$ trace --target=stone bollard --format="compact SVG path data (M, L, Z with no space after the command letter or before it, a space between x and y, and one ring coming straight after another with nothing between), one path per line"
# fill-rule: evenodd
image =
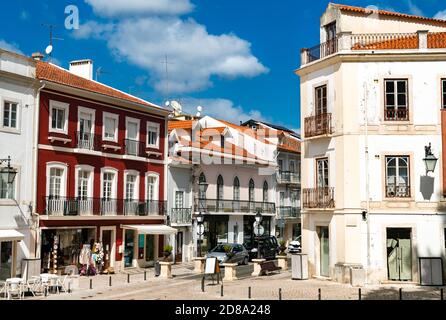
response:
M285 256L276 256L276 257L278 261L278 267L280 267L282 271L287 270L288 270L288 258L285 254Z
M172 268L173 262L159 262L160 266L160 278L172 278Z
M255 276L260 276L261 274L261 263L262 263L267 260L265 259L252 259L252 261L254 264L254 270L252 274L250 275Z
M232 281L237 280L236 273L236 268L238 264L236 263L225 263L221 265L224 267L225 267L224 280L227 281Z
M206 258L202 257L198 257L194 258L194 272L199 273L204 273L205 265Z

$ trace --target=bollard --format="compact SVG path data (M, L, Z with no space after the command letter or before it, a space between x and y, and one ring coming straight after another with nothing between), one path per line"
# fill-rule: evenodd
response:
M248 298L251 299L251 287L248 287Z
M283 289L279 288L279 300L282 300L282 290Z
M221 297L225 296L224 295L224 292L223 283L221 285Z
M130 274L127 274L127 283L130 283Z
M402 300L402 288L400 288L399 291L399 300Z
M361 293L361 288L358 289L358 294L359 300L362 300Z
M72 281L68 282L68 293L71 293L71 282Z
M113 277L109 276L109 286L112 286L112 278Z
M443 288L441 289L440 290L440 300L443 300L444 296Z
M144 271L144 281L146 281L146 271Z
M321 300L321 288L319 288L318 291L318 300Z
M206 291L204 289L204 282L205 278L203 276L201 284L201 288L202 292Z
M90 289L93 289L93 281L94 280L90 279Z

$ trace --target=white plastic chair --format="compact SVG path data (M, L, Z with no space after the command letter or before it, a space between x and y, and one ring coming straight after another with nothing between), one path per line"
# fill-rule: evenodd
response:
M69 274L66 274L63 278L59 277L57 280L56 287L57 285L57 290L59 293L59 287L61 287L61 288L64 292L68 294L68 288L69 278L68 280Z
M15 296L16 296L20 299L24 298L23 297L24 292L23 287L23 280L19 281L13 281L7 278L6 285L7 299L10 300Z
M7 298L6 289L6 282L2 281L0 283L0 295L3 295L5 299Z

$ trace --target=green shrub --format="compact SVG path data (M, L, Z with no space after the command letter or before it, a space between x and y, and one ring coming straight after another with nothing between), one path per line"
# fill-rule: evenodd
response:
M172 252L173 248L171 245L165 245L163 250L165 251L163 252Z

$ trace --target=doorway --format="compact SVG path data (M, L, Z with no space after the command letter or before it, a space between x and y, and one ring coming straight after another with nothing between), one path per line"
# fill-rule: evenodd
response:
M182 262L182 256L183 238L183 232L181 231L176 234L176 245L175 258L175 262Z
M388 280L399 281L408 281L412 280L412 259L411 228L387 228L387 254L388 276Z
M101 227L100 239L100 243L101 241L104 252L104 270L106 270L110 267L114 267L115 255L115 231L114 227Z
M124 266L125 268L134 266L133 265L134 253L134 241L135 239L134 234L134 230L125 230L125 236L124 257Z
M329 227L327 226L321 226L317 228L320 246L320 275L322 276L329 277Z
M12 277L13 265L14 258L13 257L13 242L11 241L2 241L4 242L0 242L0 280L4 281L5 280Z

